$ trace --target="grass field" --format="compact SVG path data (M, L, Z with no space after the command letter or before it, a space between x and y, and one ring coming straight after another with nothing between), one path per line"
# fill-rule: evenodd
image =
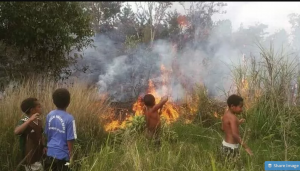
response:
M232 164L221 159L218 152L221 144L223 135L220 129L220 119L213 118L208 124L203 124L203 118L189 124L185 124L182 119L166 127L161 149L157 149L146 141L143 135L137 132L126 130L120 133L106 133L103 128L102 116L108 113L108 103L104 100L99 102L96 89L89 89L78 83L67 87L71 93L71 103L67 111L74 115L77 125L78 139L75 146L75 159L73 167L75 171L128 170L180 170L225 171L233 170ZM286 89L282 88L282 83L289 83L287 75L292 73L279 67L277 77L269 77L262 73L260 78L259 97L254 100L250 98L245 98L247 104L246 111L240 116L247 120L240 128L242 136L254 153L253 157L248 156L242 148L240 162L244 166L244 170L251 171L257 171L264 170L264 161L300 160L300 126L299 122L300 116L298 107L294 105L287 105L284 93L288 93ZM7 89L5 98L0 101L0 116L1 120L0 129L0 162L1 170L6 171L15 170L20 160L18 137L13 134L14 128L22 115L19 105L23 99L29 97L37 97L43 105L45 115L54 108L51 97L52 92L57 88L67 86L49 81L42 81L38 82L33 79L21 84L15 88ZM213 116L214 108L206 108L206 120L209 115ZM204 109L207 104L203 99L199 103L198 110ZM256 84L249 85L248 90L255 89L258 84L256 79ZM254 83L254 77L250 74L247 79ZM245 97L250 97L251 94L241 94ZM266 86L271 81L272 88Z

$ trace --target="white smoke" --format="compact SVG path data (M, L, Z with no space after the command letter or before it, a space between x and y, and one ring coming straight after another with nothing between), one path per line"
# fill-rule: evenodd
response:
M232 66L241 63L244 54L247 61L251 54L259 58L259 50L254 43L250 44L245 43L243 39L238 40L241 42L229 43L233 35L232 30L228 30L228 22L212 30L206 46L195 45L191 43L180 51L174 53L174 48L172 43L166 40L155 40L151 52L141 45L135 52L127 56L119 53L122 45L106 36L101 35L94 38L96 49L86 49L83 61L87 61L94 72L93 77L96 81L99 88L99 94L108 93L116 100L125 101L131 98L134 100L137 96L145 94L148 87L148 80L151 79L155 85L158 93L162 96L169 93L175 101L184 98L186 88L190 88L197 84L202 84L207 88L210 95L219 98L224 98L224 92L228 91L234 86L231 72ZM275 40L276 48L283 44L287 45L288 39L285 31L277 33L271 40ZM162 83L163 77L161 69L162 64L170 74L168 78L170 85L163 87Z
M183 99L185 90L182 84L186 84L191 87L197 84L204 84L208 90L209 93L214 96L221 96L225 90L228 90L232 85L232 81L230 78L230 66L232 62L241 59L242 55L235 50L225 46L221 46L215 54L214 56L210 56L204 52L201 48L195 48L187 47L175 55L173 52L172 44L170 42L163 40L155 41L152 51L149 56L145 51L141 49L142 53L133 57L132 57L135 62L128 63L129 58L126 56L115 57L112 63L109 63L104 73L99 75L99 79L98 84L100 93L105 93L110 92L110 94L117 95L116 99L123 99L121 97L124 92L124 88L130 81L130 77L129 70L135 69L136 71L132 73L141 75L136 79L145 79L141 81L146 87L148 83L147 79L146 74L150 74L150 78L154 83L158 83L156 88L158 93L162 96L166 93L170 93L173 99ZM169 84L166 88L161 84L163 77L160 66L166 67ZM178 71L173 71L171 69L176 57L178 67ZM150 69L141 66L153 67L151 71ZM171 92L166 91L171 88ZM145 93L145 89L141 93ZM174 75L175 72L178 74Z
M121 56L114 59L111 65L109 65L107 69L105 74L99 76L99 81L98 83L99 87L99 91L102 92L106 92L109 90L109 86L115 82L115 79L118 75L123 74L119 72L123 70L125 70L124 71L129 69L127 68L131 66L124 65L125 61L125 59L128 57L126 56ZM122 70L119 69L122 68Z

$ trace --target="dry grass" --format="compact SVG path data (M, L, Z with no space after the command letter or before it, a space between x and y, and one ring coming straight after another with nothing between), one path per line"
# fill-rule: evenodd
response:
M94 144L96 145L100 145L104 139L105 134L103 132L101 120L101 115L104 115L107 111L108 107L108 103L105 99L103 100L99 99L98 94L96 89L88 89L84 84L78 83L75 84L57 83L48 79L40 79L37 81L31 79L27 81L10 88L6 89L4 99L0 100L0 104L1 112L0 110L1 123L0 127L1 133L0 139L1 149L0 147L1 154L8 154L6 155L0 155L0 161L2 169L7 170L14 168L19 160L18 143L18 137L13 134L14 128L23 115L20 106L22 100L28 97L35 97L39 99L42 105L44 115L40 118L45 118L46 114L55 108L52 102L52 94L55 89L63 87L68 89L71 94L71 103L67 110L70 113L74 116L77 124L78 140L76 146L76 150L79 150L78 157L86 155L90 150L88 147Z
M65 87L69 89L72 99L68 111L74 116L77 123L78 140L76 144L76 152L74 170L82 171L91 170L95 171L108 170L192 170L202 171L213 170L229 171L233 170L232 164L221 159L218 152L222 139L222 134L220 130L220 119L213 116L218 103L208 98L203 88L197 89L191 99L194 103L190 105L189 110L181 110L181 116L187 117L192 112L201 112L201 118L193 117L194 122L186 125L181 119L166 128L177 134L178 141L170 141L165 138L162 143L162 147L159 151L146 141L144 136L130 131L125 131L119 144L110 144L113 133L108 136L103 131L102 115L108 114L109 105L105 98L101 101L97 95L97 90L85 87L84 84L64 84L45 79L31 79L18 85L14 88L7 89L5 98L0 101L1 132L0 141L0 160L1 170L10 171L14 169L20 160L19 156L18 137L13 134L13 130L22 115L19 107L22 100L28 97L37 97L43 105L45 114L54 109L52 102L51 95L56 88ZM236 83L240 83L243 73L248 81L248 87L242 84L238 84L239 92L244 98L248 105L245 112L242 116L246 118L246 123L240 127L240 132L255 155L250 158L242 148L240 161L246 171L258 171L264 169L264 161L299 160L300 145L299 140L300 124L296 121L300 120L299 108L289 103L290 92L288 87L295 76L295 71L289 56L283 53L275 54L272 48L268 50L261 48L262 60L253 60L245 67L239 66L233 70ZM219 114L223 114L221 106Z

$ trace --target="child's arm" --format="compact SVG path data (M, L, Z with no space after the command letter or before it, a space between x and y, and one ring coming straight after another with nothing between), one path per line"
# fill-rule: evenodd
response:
M42 138L43 152L44 155L48 154L47 153L47 138L43 130Z
M230 119L230 122L232 133L233 138L237 140L239 144L241 144L246 151L251 155L252 155L252 153L250 149L247 145L247 144L243 142L239 134L238 124L239 120L238 122L237 119Z
M47 143L47 138L45 134L43 132L42 139L42 143L45 148Z
M155 112L159 110L168 100L168 98L169 97L165 96L163 97L162 97L161 101L157 104L151 109L151 112Z
M48 121L48 119L49 119L47 114L46 118L46 122L43 130L43 137L42 135L43 143L44 147L47 148L47 143L48 139L47 134L48 136L48 123L47 125Z
M37 113L35 114L34 114L25 122L21 125L16 127L14 131L15 134L18 135L22 134L26 129L31 122L38 118L39 114Z
M235 119L231 118L230 120L230 124L232 132L232 135L234 139L238 141L238 143L242 145L242 141L240 137L239 132L238 125Z
M76 127L74 117L71 122L69 122L67 129L67 143L69 151L70 161L72 160L74 154L73 151L73 147L75 139L77 139Z
M73 157L73 150L74 140L68 140L67 143L69 151L70 161Z

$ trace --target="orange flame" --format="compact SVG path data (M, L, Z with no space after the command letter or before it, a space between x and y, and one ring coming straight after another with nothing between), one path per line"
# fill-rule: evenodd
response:
M175 104L171 102L170 103L171 99L169 99L169 100L164 106L161 110L161 115L166 121L169 124L175 121L179 118L179 115L178 110ZM130 115L123 121L113 120L104 126L106 131L113 131L121 128L125 128L126 127L126 123L127 121L132 119L133 117L134 116ZM162 65L161 64L162 80L162 92L164 95L170 92L170 88L167 88L168 80L169 82L168 77L169 71ZM133 109L135 115L139 116L144 114L143 113L144 106L141 96L134 104L132 109ZM147 93L152 94L155 98L156 103L160 100L161 96L156 90L153 81L150 79L148 83L148 88Z
M110 122L104 126L105 131L114 131L118 129L122 129L126 127L126 122L124 122L127 120L131 120L129 119L133 116L128 116L126 113L126 118L125 121L122 121L119 120L114 118L114 116L115 110L111 108L109 110L110 116L109 114L107 118L102 118L108 121L106 122Z
M165 118L167 123L169 124L177 120L179 117L178 109L177 109L175 104L169 101L168 101L161 110L161 116ZM160 97L161 97L156 91L152 80L149 80L148 89L147 93L151 94L155 97L155 101L157 102L160 101ZM141 101L143 100L138 100L134 105L134 109L133 109L137 115L140 115L142 112L143 114L143 104Z
M137 100L138 101L134 103L133 107L133 111L134 111L136 116L138 116L143 115L143 111L144 105L141 97Z
M182 17L182 15L178 17L177 20L178 24L182 27L187 27L188 23L188 21L186 17L186 16L183 15Z
M186 98L184 106L182 106L181 111L182 114L183 112L183 117L186 124L190 124L196 118L198 109L198 105L200 102L200 100L198 96L192 93L191 95L186 94Z

